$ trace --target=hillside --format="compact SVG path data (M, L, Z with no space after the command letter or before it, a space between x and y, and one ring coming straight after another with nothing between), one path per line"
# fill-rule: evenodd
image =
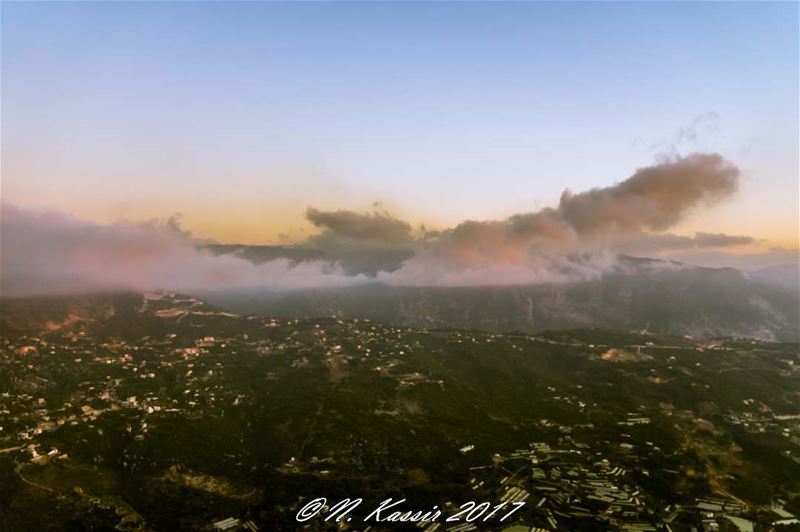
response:
M535 335L490 333L449 329L423 330L360 320L263 318L222 312L196 299L166 292L15 301L2 307L4 328L0 344L0 407L4 413L0 437L0 522L6 530L211 530L211 524L230 517L263 530L296 530L296 515L312 498L364 497L364 505L352 512L352 528L405 529L365 520L371 508L387 497L404 498L404 509L440 507L452 516L465 501L528 501L511 517L482 524L496 530L515 523L552 529L599 530L629 526L687 530L701 522L704 504L760 524L773 521L771 501L780 497L789 512L800 512L799 346L743 340L696 341L668 336L588 328ZM336 528L319 515L307 523L311 531Z

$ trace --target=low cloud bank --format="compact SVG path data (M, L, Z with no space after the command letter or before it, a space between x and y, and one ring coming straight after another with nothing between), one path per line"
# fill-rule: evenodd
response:
M4 296L63 294L126 289L165 289L183 291L266 289L287 290L348 285L368 281L364 275L347 276L336 265L325 262L304 262L293 264L287 259L279 259L258 265L244 259L229 255L219 256L199 250L195 239L180 229L176 221L139 223L121 222L105 225L83 221L56 211L24 209L4 202L0 208L0 244L2 248L0 259L0 290Z
M641 255L686 252L705 252L754 242L752 237L699 232L690 237L666 232L693 211L708 208L736 193L740 171L718 154L696 154L681 158L677 157L638 170L630 177L614 185L578 193L564 191L557 206L511 216L505 220L465 221L451 228L435 231L415 227L381 209L368 212L306 210L306 218L319 232L293 248L276 247L265 250L268 260L252 260L253 253L231 252L224 246L206 246L181 229L178 221L135 223L123 221L106 225L83 221L59 212L27 209L4 203L0 209L2 232L1 280L2 296L130 289L166 289L190 292L257 289L280 290L342 286L374 282L399 285L448 286L568 282L596 278L616 267L618 253ZM301 249L315 250L309 259L297 260ZM292 256L281 257L283 249L292 249Z

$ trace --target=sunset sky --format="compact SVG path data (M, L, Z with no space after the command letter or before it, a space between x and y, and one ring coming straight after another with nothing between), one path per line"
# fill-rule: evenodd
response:
M305 218L306 208L366 210L374 203L412 224L449 228L466 219L489 220L557 205L565 187L575 192L613 185L667 156L717 152L741 170L738 193L713 208L696 210L669 231L692 236L697 231L753 236L757 242L741 248L798 247L798 3L308 3L2 3L2 199L21 207L50 207L102 225L123 218L136 221L182 214L182 226L198 237L224 242L265 243L301 241L316 230Z

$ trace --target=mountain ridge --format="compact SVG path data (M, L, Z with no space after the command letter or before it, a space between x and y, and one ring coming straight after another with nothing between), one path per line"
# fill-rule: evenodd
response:
M705 338L725 336L745 336L768 340L800 340L800 307L797 294L792 290L755 279L734 268L708 268L650 259L624 258L623 267L594 280L570 283L539 285L445 287L388 286L378 283L358 286L285 292L234 292L197 294L210 302L233 311L282 317L335 316L346 318L368 318L383 322L424 328L441 326L503 332L518 330L533 333L545 330L593 326L625 330L648 330L659 333Z
M733 268L713 268L693 267L651 259L628 258L625 270L607 274L596 280L565 284L482 287L408 287L373 284L344 288L310 289L285 292L212 292L185 296L169 292L121 292L27 298L5 298L0 313L0 333L28 331L40 333L75 325L87 325L108 319L129 335L147 335L150 329L161 331L165 318L181 319L186 315L201 314L215 320L228 313L294 318L330 317L364 319L422 329L449 328L502 332L534 333L592 327L615 330L631 330L702 339L721 337L748 337L765 340L794 342L800 340L800 310L797 297L789 290L754 279ZM153 310L152 315L129 319L146 308Z

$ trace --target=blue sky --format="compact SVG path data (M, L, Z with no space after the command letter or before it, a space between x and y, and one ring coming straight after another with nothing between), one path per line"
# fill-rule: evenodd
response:
M2 3L3 198L22 205L55 207L100 222L123 216L138 219L183 213L185 226L199 235L226 241L268 242L284 232L299 240L309 229L302 218L306 207L364 209L376 200L405 218L439 227L469 218L489 220L554 204L565 187L577 191L621 181L664 151L716 151L740 166L744 174L739 197L715 210L696 214L678 229L750 234L784 246L798 245L798 3L774 3L6 3ZM698 116L712 117L693 141L678 136Z

